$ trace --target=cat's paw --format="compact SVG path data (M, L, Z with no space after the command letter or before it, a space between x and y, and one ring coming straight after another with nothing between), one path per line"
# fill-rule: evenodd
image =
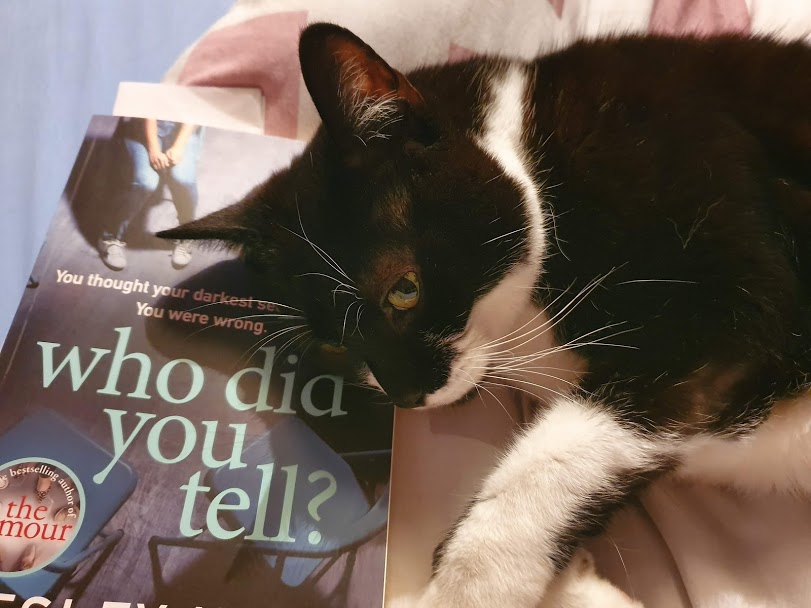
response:
M575 553L566 569L558 575L548 588L537 608L645 608L639 601L633 600L598 574L595 567L593 558L588 551L581 549ZM471 598L461 601L453 594L447 594L448 589L437 585L435 579L420 593L397 596L386 601L384 608L468 608L472 605L490 608L507 608L508 605L492 604L492 598L484 603L479 602L482 598L477 596L471 605Z
M639 601L633 600L606 580L597 574L593 558L590 553L583 549L578 549L566 569L558 575L546 592L538 608L644 608Z

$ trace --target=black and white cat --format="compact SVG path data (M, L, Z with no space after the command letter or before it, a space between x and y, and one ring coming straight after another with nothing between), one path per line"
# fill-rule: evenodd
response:
M401 75L351 32L333 25L315 24L301 34L300 57L305 82L324 124L301 156L241 202L222 211L161 234L169 238L221 240L242 248L245 259L263 269L284 303L303 312L315 336L355 357L366 379L402 407L436 407L454 403L494 385L508 385L538 397L538 419L520 435L436 554L434 576L420 607L534 607L553 585L583 539L600 531L616 509L658 475L672 471L756 491L808 491L811 412L803 400L811 362L811 50L803 44L729 36L702 40L628 37L584 42L532 62L485 57ZM600 606L593 597L576 605Z

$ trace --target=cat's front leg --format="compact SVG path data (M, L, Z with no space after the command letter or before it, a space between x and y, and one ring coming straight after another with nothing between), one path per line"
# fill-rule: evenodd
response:
M597 404L562 398L556 401L519 437L487 480L467 511L437 553L435 573L419 604L420 608L535 608L557 574L563 570L581 538L600 529L612 510L656 472L674 464L673 451L666 442L623 421L608 408Z

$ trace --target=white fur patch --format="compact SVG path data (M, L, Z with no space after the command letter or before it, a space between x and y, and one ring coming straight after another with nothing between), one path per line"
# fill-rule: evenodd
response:
M470 511L446 544L439 570L419 605L466 608L502 606L534 608L547 591L555 573L552 557L558 549L557 544L577 513L587 506L586 500L596 495L610 495L625 473L654 466L667 448L662 444L643 437L620 423L614 415L593 405L559 398L543 416L518 438L494 473L487 479Z
M683 464L677 474L687 478L711 484L730 486L744 491L759 493L774 491L811 494L811 396L806 395L799 398L784 401L775 405L767 419L749 434L739 437L726 438L714 436L698 436L687 441L684 446Z
M467 394L481 380L495 355L530 355L552 347L552 331L542 331L549 326L549 318L533 303L532 292L540 275L546 242L540 192L529 171L526 152L522 146L530 81L527 66L511 63L501 72L493 76L489 85L490 102L485 111L483 132L476 138L477 145L491 157L518 186L521 192L528 229L525 256L507 272L499 283L475 303L463 333L449 340L458 354L452 363L449 380L443 387L426 397L426 407L433 407L452 403ZM510 383L509 380L492 379L496 382ZM498 340L508 340L503 344L498 344ZM581 367L574 364L574 372ZM506 378L513 373L499 375Z
M592 555L580 548L574 555L569 565L554 581L545 594L539 608L643 608L642 604L632 599L597 574Z

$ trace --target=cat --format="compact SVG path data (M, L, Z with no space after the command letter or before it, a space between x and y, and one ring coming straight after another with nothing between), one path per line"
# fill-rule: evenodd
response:
M166 238L222 241L240 249L246 261L259 268L290 310L302 313L319 341L358 360L359 375L401 407L433 408L461 402L495 384L531 393L539 405L536 420L520 433L435 554L433 579L417 604L422 607L536 607L585 539L601 531L614 512L661 474L673 473L758 491L808 491L811 479L805 464L811 415L804 401L811 361L811 50L804 44L730 35L705 39L624 36L580 42L531 62L486 56L400 74L354 34L334 24L313 24L302 32L299 50L304 81L323 123L301 156L234 206L160 234ZM576 605L616 605L593 598Z

